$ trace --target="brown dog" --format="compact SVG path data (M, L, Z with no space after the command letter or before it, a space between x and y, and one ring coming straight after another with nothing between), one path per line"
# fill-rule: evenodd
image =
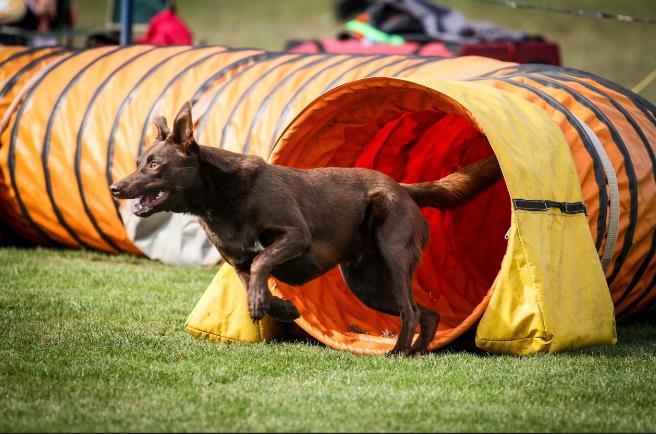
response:
M402 325L393 353L410 354L424 352L436 333L439 314L414 302L411 277L429 237L429 227L418 206L426 206L448 209L465 203L494 183L501 174L495 157L479 161L439 181L408 185L400 184L380 172L356 168L322 168L303 170L267 164L262 158L199 145L194 140L191 106L188 102L178 114L170 132L164 117L157 117L154 122L158 132L156 142L139 157L136 171L109 188L116 198L142 198L133 208L138 216L147 216L160 211L186 212L197 215L209 238L227 262L234 266L248 293L250 316L257 322L267 313L279 320L290 321L300 316L292 302L273 296L267 286L269 274L288 284L301 285L323 274L338 265L349 288L369 307L389 314L400 315ZM413 346L412 341L417 324L421 326L419 336Z

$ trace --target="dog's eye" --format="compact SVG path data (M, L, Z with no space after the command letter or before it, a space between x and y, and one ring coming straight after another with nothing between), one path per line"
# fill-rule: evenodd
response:
M161 164L155 161L152 161L148 163L148 167L151 169L157 169L160 165Z

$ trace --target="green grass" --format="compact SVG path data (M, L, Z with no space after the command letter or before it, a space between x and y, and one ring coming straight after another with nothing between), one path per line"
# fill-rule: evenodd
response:
M489 21L506 28L544 35L560 45L564 65L594 73L631 88L656 68L656 25L638 24L526 10L519 10L467 0L436 0L440 3L460 9L469 19ZM271 50L282 50L287 40L335 36L340 27L332 15L333 0L178 0L180 13L194 31L196 43L265 48ZM617 0L523 0L533 3L656 17L656 0L634 0L621 2ZM80 12L79 27L103 27L106 19L106 0L86 0L78 2ZM641 93L650 100L656 103L656 80Z
M619 344L564 354L523 357L504 357L449 350L417 358L360 357L308 343L273 343L250 345L225 345L194 339L182 329L186 317L217 269L171 267L138 258L84 252L2 248L0 256L0 431L458 431L656 431L656 321L637 321L619 328Z

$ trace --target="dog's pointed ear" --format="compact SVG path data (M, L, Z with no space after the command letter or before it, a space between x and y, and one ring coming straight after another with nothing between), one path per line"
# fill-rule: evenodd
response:
M163 116L156 116L153 120L154 125L157 133L156 140L160 141L164 141L170 134L170 130L167 124L166 118Z
M196 148L196 143L193 134L192 106L190 102L186 102L181 109L174 122L172 136L174 143L180 146L181 150L187 153L192 151Z

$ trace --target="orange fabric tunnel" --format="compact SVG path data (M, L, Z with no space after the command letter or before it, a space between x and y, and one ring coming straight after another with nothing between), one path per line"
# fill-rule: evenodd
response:
M150 241L158 232L183 235L165 258L182 259L193 250L208 249L206 241L198 242L199 227L164 216L136 221L125 212L126 204L114 202L106 187L132 170L135 158L151 141L151 119L160 113L171 119L185 100L193 101L197 140L202 144L260 155L274 163L308 168L325 166L366 167L383 171L401 182L435 180L500 149L490 138L498 132L481 123L482 117L517 126L516 133L527 134L527 160L531 160L531 146L537 147L531 177L552 173L552 167L538 162L541 130L534 127L516 106L523 104L545 117L569 149L582 200L586 207L586 222L618 316L627 316L650 305L656 297L656 158L656 108L646 100L613 83L585 72L541 65L519 65L476 57L442 59L398 56L269 53L258 50L234 50L223 47L153 47L140 45L83 50L0 48L0 200L3 220L23 237L44 244L130 253L159 259L160 244ZM511 247L507 239L514 216L512 189L505 179L467 206L453 212L423 211L431 226L431 240L417 272L414 287L417 300L440 311L443 320L432 348L443 346L479 322L486 311ZM362 352L379 352L398 331L398 319L366 309L345 287L337 270L300 288L276 283L274 291L295 301L303 313L300 325L330 346ZM509 98L506 107L470 102L487 91ZM441 91L441 83L455 82L456 96ZM559 172L539 180L548 186ZM514 169L509 162L503 176Z
M500 71L494 76L475 81L515 92L546 109L566 135L577 170L586 204L590 230L599 236L596 242L618 314L628 314L649 303L653 286L654 198L642 201L631 194L631 188L654 195L653 120L644 100L626 98L627 108L611 101L612 108L603 105L619 88L608 83L591 85L591 76L576 72L570 77L562 70L533 71L530 67L514 67ZM449 98L412 83L440 83L432 78L419 75L406 82L367 79L350 83L325 94L310 104L292 123L275 148L271 162L305 168L321 166L365 167L381 170L401 182L420 182L440 178L492 153L485 131L471 112ZM505 184L501 182L460 210L446 212L424 209L431 228L431 239L416 273L414 290L417 301L440 312L443 320L431 348L443 346L477 323L485 311L508 248L506 240L510 231L511 203ZM300 288L277 283L278 294L295 301L302 313L301 325L316 337L334 347L367 353L391 348L400 326L398 318L377 313L363 305L344 285L339 272L335 272ZM511 108L509 113L490 104L488 109L498 112L499 120L515 115L516 129L504 133L516 134L529 126L518 108ZM631 207L646 219L643 229L631 228ZM636 263L621 253L630 249L642 250L645 256L636 253ZM550 182L549 169L538 166L532 170L545 173L544 182ZM632 127L623 132L619 125L623 122ZM537 137L528 147L542 144Z

